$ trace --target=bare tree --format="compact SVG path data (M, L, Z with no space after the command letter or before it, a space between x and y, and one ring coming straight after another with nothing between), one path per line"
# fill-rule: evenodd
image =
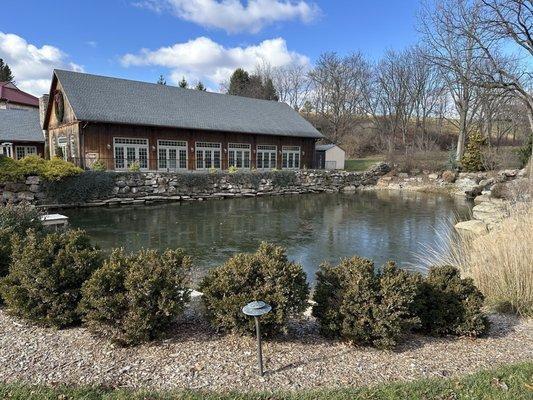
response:
M458 35L454 25L461 6L466 0L433 0L426 4L420 16L420 29L423 35L423 41L426 48L428 57L439 70L452 98L458 120L457 124L459 132L457 143L456 160L460 160L464 153L464 148L467 135L472 128L478 105L478 88L473 82L473 76L476 70L477 55L478 51L474 39L468 35ZM464 29L471 31L475 30L479 22L479 7L471 7L465 21ZM455 121L455 117L451 121Z
M273 82L279 97L279 100L288 104L296 110L300 110L308 99L310 84L306 66L299 64L291 64L283 67L273 68L272 75Z
M533 60L533 4L531 0L479 0L474 3L480 6L479 22L476 29L467 29L465 21L469 11L468 4L462 4L461 13L455 23L455 29L459 35L473 41L481 53L479 65L484 67L479 68L475 76L474 83L481 87L504 92L512 92L518 96L525 105L531 131L533 135L533 73L531 67ZM513 44L517 49L522 51L523 55L511 56L505 47ZM530 163L531 167L530 176L533 185L533 163Z
M349 129L354 117L363 113L364 88L369 77L369 66L361 53L355 53L346 57L340 57L335 53L325 53L320 56L315 67L309 74L312 86L314 108L317 115L327 123L327 132L325 132L333 142L338 142Z

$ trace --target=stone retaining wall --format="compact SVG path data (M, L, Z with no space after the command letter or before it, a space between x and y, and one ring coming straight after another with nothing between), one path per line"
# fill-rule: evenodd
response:
M218 198L247 197L293 194L333 192L351 192L365 186L375 185L379 178L390 171L390 167L383 162L364 172L355 172L312 170L287 171L264 173L241 173L237 174L221 173L212 174L192 173L161 173L157 172L125 173L113 173L113 187L108 196L101 198L94 198L82 204L50 204L44 189L45 185L39 177L33 176L28 177L25 182L11 183L0 185L3 202L15 202L26 201L45 207L84 206L96 206L151 203L156 202L202 200Z

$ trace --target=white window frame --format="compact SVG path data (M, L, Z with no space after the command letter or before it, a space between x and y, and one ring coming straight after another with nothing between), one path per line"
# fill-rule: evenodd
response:
M220 170L222 162L222 147L221 143L211 142L195 142L195 169L200 171L204 171L213 168ZM216 152L218 152L218 164L217 166ZM201 155L199 156L200 151Z
M301 150L300 146L282 146L282 169L296 170L301 168Z
M135 162L139 163L141 171L148 171L150 164L149 140L146 138L137 138L113 137L113 163L115 170L123 171L127 171L131 165ZM141 150L146 150L146 166L142 166L140 154ZM128 157L128 148L134 151L133 157ZM117 149L122 149L122 157L117 157Z
M65 136L60 136L62 137L57 137L57 147L62 149L62 158L66 161L68 158L68 152L67 154L68 146L68 138Z
M277 168L277 145L257 145L256 154L256 168L259 170L271 170ZM265 164L265 160L269 162ZM267 156L265 159L265 155Z
M160 171L168 171L188 170L188 162L187 141L160 139L157 142L157 169ZM171 152L176 151L175 157L171 157ZM165 152L163 159L160 152Z
M29 155L37 155L37 148L36 146L26 145L15 145L15 151L14 153L17 160L19 160ZM19 151L22 151L22 157L19 153Z
M228 143L228 167L235 167L239 169L251 169L251 145L243 143Z
M13 143L7 142L5 142L0 144L0 155L2 155L10 158L14 158L13 151Z

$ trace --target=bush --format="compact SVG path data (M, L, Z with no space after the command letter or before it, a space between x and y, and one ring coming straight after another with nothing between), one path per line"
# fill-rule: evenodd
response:
M83 298L80 307L84 314L84 320L92 331L109 335L113 341L123 345L131 345L159 338L182 312L186 303L189 299L188 276L191 261L182 250L168 250L161 254L154 250L142 250L133 254L125 254L122 249L117 249L83 286Z
M141 168L139 163L137 162L132 162L128 167L128 171L131 172L140 172Z
M488 320L481 310L483 305L484 297L474 284L472 279L461 279L458 268L450 266L431 267L429 273L422 286L414 307L421 321L420 331L434 335L444 335L449 334L475 337L484 335L488 331L489 325Z
M91 165L91 169L92 171L103 172L107 170L107 167L104 161L98 159Z
M272 335L285 331L289 316L303 312L307 307L307 302L309 291L305 274L301 266L288 261L285 250L281 247L266 243L261 243L258 250L254 253L249 254L243 253L235 255L220 267L210 270L201 283L199 290L204 294L202 298L206 308L207 315L213 326L220 330L227 331L235 331L241 333L254 333L254 319L243 314L241 308L251 301L262 300L272 306L272 311L261 317L262 332L267 336Z
M37 233L42 232L43 228L40 218L40 212L29 204L23 203L16 205L10 203L6 205L0 205L0 279L8 274L8 270L11 263L12 248L11 241L15 236L22 235L29 229L33 229Z
M482 150L485 140L479 132L473 132L470 136L467 144L465 150L465 152L461 160L461 164L464 171L469 172L475 172L482 171L484 167L483 153Z
M0 157L0 183L20 181L26 176L35 175L39 176L48 181L57 181L67 177L77 175L81 173L82 169L69 162L56 157L50 160L46 160L36 155L30 155L18 161L5 157Z
M47 182L44 186L44 190L47 202L61 204L76 204L85 203L91 200L102 199L112 196L115 183L116 173L112 172L86 171L78 175L65 178L59 181Z
M18 238L13 239L13 259L9 273L2 281L0 290L7 305L13 314L48 326L63 327L77 323L81 319L77 308L81 295L81 287L83 283L100 264L100 252L92 246L84 232L75 230L41 236L30 230L27 234L25 240Z
M327 263L322 264L317 274L317 283L314 296L316 304L313 308L313 314L320 324L322 333L330 337L341 337L358 344L371 345L382 348L389 348L395 346L401 335L417 324L418 320L411 310L418 292L421 278L416 274L411 274L398 268L391 262L385 265L382 272L376 272L373 263L369 260L357 257L342 261L338 266L333 266Z

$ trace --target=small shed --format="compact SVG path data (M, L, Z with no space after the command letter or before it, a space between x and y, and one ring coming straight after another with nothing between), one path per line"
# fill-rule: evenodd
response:
M323 145L316 145L315 149L316 157L315 155L316 165L316 169L339 170L343 170L345 167L345 152L342 148L337 145L333 144L327 144Z

